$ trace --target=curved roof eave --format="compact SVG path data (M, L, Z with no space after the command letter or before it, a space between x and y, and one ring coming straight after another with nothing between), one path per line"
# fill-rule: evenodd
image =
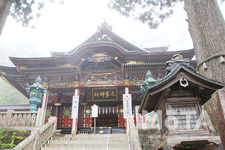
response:
M134 51L139 50L146 52L148 52L148 51L133 44L125 40L113 32L111 31L113 30L109 29L109 27L105 25L104 25L100 27L97 32L96 32L89 38L80 45L77 47L66 53L64 54L69 54L74 53L75 49L76 50L83 45L86 45L84 44L91 42L89 41L93 41L94 37L97 37L98 35L105 34L109 36L112 40L113 41L115 42L113 43L121 43L118 45L122 45L124 44L128 46L129 48L130 46L130 51Z
M185 64L182 64L178 66L170 73L161 80L158 82L157 82L151 86L147 87L149 89L147 90L152 90L161 86L161 84L166 83L173 77L182 69L183 69L194 76L195 76L200 79L210 83L212 84L216 84L218 86L222 86L223 88L224 84L224 83L219 82L206 77L201 75L196 72L195 72L187 67L186 66Z
M134 51L130 51L124 48L120 45L116 43L109 41L99 41L95 42L91 42L82 44L77 47L71 51L65 54L65 55L69 56L67 55L73 55L79 52L80 49L90 46L93 47L97 46L95 47L102 46L108 46L112 47L113 46L118 48L119 51L120 49L123 54L131 54L133 53L134 54L142 52L139 50Z

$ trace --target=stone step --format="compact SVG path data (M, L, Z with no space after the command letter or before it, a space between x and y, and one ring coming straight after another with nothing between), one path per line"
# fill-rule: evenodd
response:
M108 137L109 136L114 137L127 136L126 134L57 134L59 135L55 135L55 137L72 137L77 136L84 137L88 136L89 138L89 136L94 137L92 136L97 137Z
M107 144L94 144L86 143L88 144L82 143L84 144L75 143L77 144L50 144L46 146L49 147L66 147L70 148L72 147L81 148L79 147L83 148L82 147L90 148L95 147L102 148L106 148L107 146Z
M83 135L80 136L78 135L74 136L57 136L53 137L53 140L104 140L109 138L111 140L118 141L123 140L127 140L127 136L126 135L116 136L109 135L107 136L97 136L89 135L91 136Z
M81 148L68 148L66 147L62 148L48 147L44 147L40 150L108 150L106 149L111 150L129 150L129 148L94 148L96 147L88 148L83 147Z
M62 140L67 141L82 140L97 140L101 141L104 140L119 141L126 141L127 139L127 137L63 137L65 138L60 137L60 138L55 137L51 140L61 141Z
M98 140L67 140L69 141L65 140L53 140L48 142L50 142L50 144L73 144L80 143L81 144L86 143L90 143L103 144L107 144L108 141L106 140L100 140L102 141Z
M101 134L92 134L72 135L63 135L59 134L61 135L56 135L48 142L50 143L46 145L48 146L41 149L44 150L73 150L71 149L80 150L129 150L129 145L128 138L126 134Z
M119 149L117 148L124 149L125 149L129 147L129 146L128 142L127 144L107 144L109 145L105 144L95 144L91 143L93 144L88 143L84 144L86 143L81 144L78 143L74 144L51 144L47 145L47 147L56 148L61 148L59 147L64 148L64 147L67 148L105 148L106 150L107 146L109 148Z

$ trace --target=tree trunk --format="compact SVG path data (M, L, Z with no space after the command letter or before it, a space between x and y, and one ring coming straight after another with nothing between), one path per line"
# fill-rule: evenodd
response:
M0 0L0 36L1 34L6 21L7 17L9 13L12 2L11 0Z
M217 0L184 0L185 4L185 8L187 13L189 25L189 31L192 38L195 51L197 66L197 70L201 74L209 78L225 83L225 63L220 63L220 57L225 58L225 24L224 19L217 3ZM222 145L224 150L225 150L225 129L224 131L225 124L224 113L216 109L217 115L215 116L221 140ZM218 100L216 98L209 100L216 104L221 106L214 106L214 108L222 107L220 103L217 103Z
M192 38L195 51L197 65L199 65L199 73L209 78L225 83L225 63L220 63L220 56L225 58L225 24L224 19L217 3L217 0L185 0L185 8L187 12L189 25L189 30ZM219 56L214 57L207 61L204 61L207 67L205 70L203 67L203 63L199 64L210 57L215 56L213 55L219 54Z

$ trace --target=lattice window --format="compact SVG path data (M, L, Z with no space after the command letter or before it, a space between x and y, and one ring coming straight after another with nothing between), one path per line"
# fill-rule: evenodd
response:
M186 129L190 128L191 129L195 128L196 125L198 121L198 119L197 106L195 105L191 105L187 106L171 106L172 110L172 116L176 118L174 121L174 125L177 126L177 129Z

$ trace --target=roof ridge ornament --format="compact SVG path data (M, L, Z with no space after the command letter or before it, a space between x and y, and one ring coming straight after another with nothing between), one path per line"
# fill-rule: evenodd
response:
M40 76L38 76L35 80L36 83L42 84L42 80Z
M172 58L170 58L172 59L166 62L167 67L166 70L166 74L164 75L168 75L171 71L172 72L173 69L182 64L183 64L192 69L193 71L194 69L190 64L190 60L188 59L183 59L183 56L179 54L174 54Z
M147 71L145 81L140 87L140 89L145 91L147 87L148 86L152 85L156 82L158 81L154 79L152 74L150 70L148 70L148 73Z
M97 29L98 30L102 27L106 27L110 29L111 30L112 30L112 26L111 25L107 25L109 24L105 21L105 17L104 20L102 24L100 25L102 26L98 26Z

